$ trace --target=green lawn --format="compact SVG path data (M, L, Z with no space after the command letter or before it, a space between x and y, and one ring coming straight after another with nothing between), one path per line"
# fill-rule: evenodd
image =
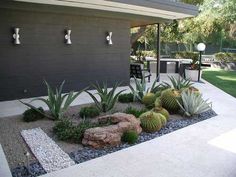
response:
M231 95L235 97L236 97L236 71L227 71L220 69L204 69L203 72L202 78L219 88Z

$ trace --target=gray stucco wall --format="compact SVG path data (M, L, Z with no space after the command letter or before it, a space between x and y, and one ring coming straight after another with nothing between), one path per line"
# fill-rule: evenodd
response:
M123 81L123 85L129 84L129 63L130 41L130 25L129 21L115 19L63 14L65 13L35 12L18 10L0 9L0 100L7 100L46 95L46 90L42 80L45 79L54 87L66 79L65 91L81 89L96 81L107 81L110 86L117 81ZM12 41L13 27L20 27L20 37L21 45L14 45ZM71 39L73 45L66 45L64 42L65 29L72 29ZM108 31L113 31L113 46L107 45L105 38ZM23 92L27 89L27 93Z

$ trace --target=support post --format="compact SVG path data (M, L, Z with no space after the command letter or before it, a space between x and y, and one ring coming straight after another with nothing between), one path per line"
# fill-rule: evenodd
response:
M201 71L202 57L202 51L200 51L199 65L198 76L198 82L200 82L200 77Z
M156 50L157 54L156 52L157 58L156 73L156 81L159 82L160 80L160 25L161 24L157 23L157 46Z

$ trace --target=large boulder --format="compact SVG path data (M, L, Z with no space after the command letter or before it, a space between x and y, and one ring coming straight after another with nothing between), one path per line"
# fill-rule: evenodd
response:
M109 123L109 125L107 126L91 128L86 130L84 134L84 137L82 141L82 144L91 146L95 148L99 148L107 146L115 146L120 144L121 142L121 137L123 133L129 130L131 130L135 131L139 134L141 133L142 129L140 126L140 120L138 119L134 116L130 114L120 113L116 113L111 115L102 116L98 118L98 122L103 124L105 123Z

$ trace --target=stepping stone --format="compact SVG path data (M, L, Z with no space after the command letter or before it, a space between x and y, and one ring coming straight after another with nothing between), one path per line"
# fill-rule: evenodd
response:
M25 141L28 145L32 152L38 160L39 162L47 173L48 173L62 169L74 165L75 163L69 156L69 155L62 150L50 137L48 137L46 133L40 128L34 128L36 129L23 130L22 129L21 134Z

